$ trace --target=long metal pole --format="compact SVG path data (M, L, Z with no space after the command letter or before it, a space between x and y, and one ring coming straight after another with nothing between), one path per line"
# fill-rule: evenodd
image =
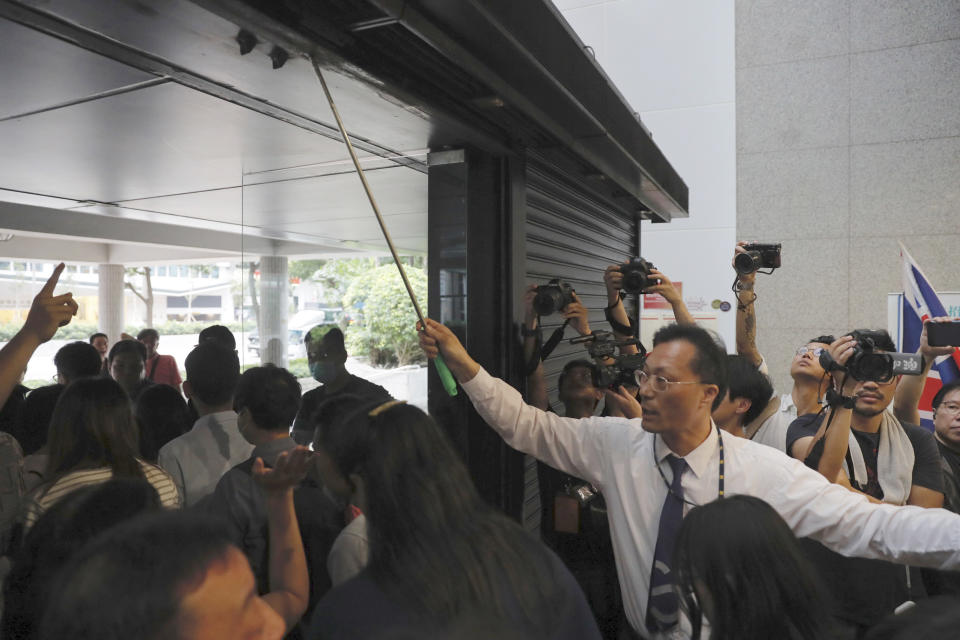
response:
M405 271L366 177L341 118L332 95L326 83L319 65L315 59L311 58L311 63L318 78L345 144L375 215L394 262L398 269L421 326L425 328L424 316L420 307L414 291ZM449 395L456 395L456 382L440 355L434 361L443 384Z
M331 93L326 83L320 68L316 61L311 59L314 69L319 80L347 148L352 161L356 169L394 261L399 271L418 318L422 325L424 317L416 297L384 221L374 196L367 180L349 136L344 126Z

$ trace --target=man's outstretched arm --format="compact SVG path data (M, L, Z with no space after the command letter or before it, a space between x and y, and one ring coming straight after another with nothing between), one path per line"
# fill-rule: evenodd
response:
M902 564L952 570L960 570L960 516L945 510L871 503L866 496L851 491L838 484L833 484L798 461L777 462L777 473L786 474L779 482L770 481L770 490L757 495L770 503L780 514L798 537L812 537L841 555L885 560Z
M426 328L420 332L420 345L431 360L441 353L449 369L461 384L481 417L515 449L530 454L555 468L598 485L603 485L606 433L616 428L616 419L591 418L581 419L563 418L526 404L519 393L507 383L490 376L470 356L456 337L446 326L426 318Z

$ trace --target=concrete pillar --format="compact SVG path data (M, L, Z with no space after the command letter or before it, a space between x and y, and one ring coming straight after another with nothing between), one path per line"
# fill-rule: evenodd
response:
M115 264L99 264L98 269L98 310L99 316L98 323L100 331L107 334L110 345L119 340L124 326L124 266Z
M261 256L260 261L260 335L261 363L270 363L284 367L288 366L287 352L288 334L287 321L288 317L289 295L288 259L284 256Z

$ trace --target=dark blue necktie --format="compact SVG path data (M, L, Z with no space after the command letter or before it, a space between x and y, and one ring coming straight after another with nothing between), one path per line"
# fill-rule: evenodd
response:
M673 478L661 511L658 534L650 580L646 619L647 629L651 631L666 630L676 625L678 621L678 599L674 588L675 579L670 566L672 561L676 538L683 516L683 491L681 483L682 475L687 466L684 459L669 454L666 459L672 468Z

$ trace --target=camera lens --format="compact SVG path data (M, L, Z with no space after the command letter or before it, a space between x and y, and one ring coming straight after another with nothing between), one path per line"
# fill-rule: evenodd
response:
M880 353L864 353L856 362L856 366L850 370L851 375L858 380L864 381L887 382L893 377L892 363L892 359L888 354Z
M761 264L761 260L760 253L756 251L748 251L750 252L737 254L734 260L734 267L738 274L745 275L753 273L759 269Z
M558 286L544 286L538 287L537 293L533 302L533 306L537 314L541 316L547 316L554 313L563 306L563 295Z
M648 286L648 281L646 276L644 273L633 270L628 272L623 276L622 288L626 293L633 294L639 293Z

